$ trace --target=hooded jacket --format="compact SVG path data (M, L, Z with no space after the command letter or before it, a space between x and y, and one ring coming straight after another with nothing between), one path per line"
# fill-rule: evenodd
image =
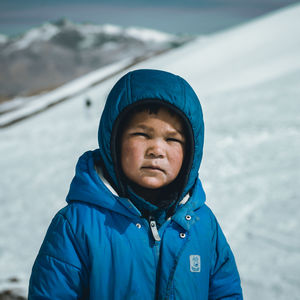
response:
M79 159L67 198L68 205L57 213L52 221L33 267L29 288L29 299L146 299L242 299L242 294L239 276L232 252L213 213L205 204L205 194L198 176L198 171L202 157L204 130L202 111L198 98L188 83L178 76L158 70L137 70L127 74L118 81L109 94L101 119L98 132L99 150L85 152ZM172 215L158 229L141 216L141 213L124 192L121 179L118 171L117 156L115 152L116 130L122 115L130 108L142 101L154 101L171 108L182 117L190 130L192 150L185 166L184 180ZM108 175L104 177L101 168L97 167L99 159Z

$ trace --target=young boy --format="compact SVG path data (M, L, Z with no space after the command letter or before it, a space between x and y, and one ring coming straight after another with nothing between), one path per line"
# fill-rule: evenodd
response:
M198 98L187 82L178 76L158 70L138 70L129 73L120 79L109 94L101 119L98 133L99 149L85 153L79 160L67 199L68 205L54 217L33 267L29 289L29 299L140 299L242 299L240 280L232 252L213 214L205 204L205 195L198 175L203 149L204 127L201 107Z

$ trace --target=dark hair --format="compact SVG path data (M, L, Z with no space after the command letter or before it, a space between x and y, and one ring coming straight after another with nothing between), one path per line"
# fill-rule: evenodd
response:
M158 113L160 109L164 109L168 111L168 112L171 116L175 116L179 118L181 122L183 127L184 127L184 123L182 119L170 108L165 106L160 103L144 103L133 108L126 114L121 122L120 128L120 132L118 132L120 139L122 136L122 134L127 127L130 121L133 117L136 114L142 112L146 112L150 114L158 114Z

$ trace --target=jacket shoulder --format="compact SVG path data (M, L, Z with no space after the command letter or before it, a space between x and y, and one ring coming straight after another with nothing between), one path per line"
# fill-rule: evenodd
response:
M58 211L57 215L61 215L70 225L74 230L75 231L77 231L80 224L88 224L88 220L93 216L91 215L97 214L97 219L101 218L105 219L105 215L107 210L96 205L90 203L79 201L73 201L67 205L59 211Z
M201 222L201 223L205 223L210 226L211 230L215 231L217 228L217 226L218 222L216 217L210 208L205 204L203 204L200 208L195 211L195 213Z

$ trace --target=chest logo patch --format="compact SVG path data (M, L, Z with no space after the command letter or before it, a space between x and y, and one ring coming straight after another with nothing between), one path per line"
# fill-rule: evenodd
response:
M193 272L200 272L201 270L201 262L200 255L190 255L190 271Z

